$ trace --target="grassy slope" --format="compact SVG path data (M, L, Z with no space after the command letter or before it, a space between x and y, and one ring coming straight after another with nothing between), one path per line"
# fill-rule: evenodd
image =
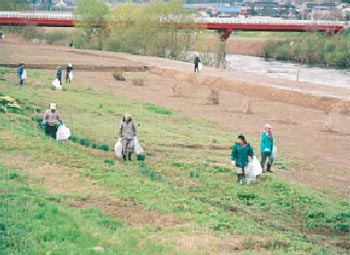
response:
M221 167L229 161L230 150L191 149L168 146L170 144L231 146L234 135L217 129L213 123L185 116L178 112L169 113L160 108L132 102L114 95L109 91L95 90L88 84L74 83L61 92L50 89L51 79L39 70L29 70L28 74L34 81L20 90L14 85L15 69L5 69L7 81L1 81L1 93L18 99L24 110L20 113L0 114L1 147L0 182L0 249L5 254L96 254L91 248L99 245L105 248L105 254L188 254L228 253L243 254L346 254L345 247L350 245L347 239L350 222L350 203L338 200L333 194L322 194L297 185L281 181L277 175L262 176L257 183L249 186L240 186L235 183L234 173L230 168ZM95 150L70 142L61 145L45 137L32 120L34 106L44 110L51 102L56 102L65 122L74 135L98 143L108 144L111 149L115 141L118 122L125 111L131 112L139 126L139 137L147 153L145 164L116 162L112 151ZM117 216L105 208L89 202L92 198L107 202L113 200L132 201L132 205L142 206L140 217L152 213L178 219L171 225L138 219L139 225L134 225L125 217ZM238 244L232 246L223 238L236 239ZM83 209L69 206L73 203L87 204ZM286 168L288 161L281 160L277 163ZM204 236L212 238L206 244ZM256 149L257 141L251 139ZM203 242L194 242L196 237Z

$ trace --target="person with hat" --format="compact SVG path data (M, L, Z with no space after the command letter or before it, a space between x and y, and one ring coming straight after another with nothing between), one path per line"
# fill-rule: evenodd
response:
M266 124L264 128L264 131L261 132L260 141L261 162L261 166L264 173L264 167L267 160L267 172L272 173L271 167L272 167L273 162L274 158L273 157L273 153L274 141L272 131L272 127L270 124Z
M63 125L63 121L59 113L56 108L56 104L55 103L51 103L50 105L50 109L46 110L43 119L43 127L45 130L45 134L55 139L56 139L57 127L57 126L59 122L62 126Z
M58 66L57 69L56 75L56 79L59 81L61 86L62 86L62 70L61 66Z
M255 159L256 157L254 153L253 149L246 139L243 135L239 135L236 142L235 143L232 148L231 157L231 163L233 167L237 167L237 171L238 183L242 185L243 183L243 179L245 175L249 161L249 156Z
M128 157L129 162L130 161L132 160L131 157L134 150L134 139L137 135L137 131L131 116L129 113L125 113L125 114L121 121L119 128L119 138L122 142L122 152L123 160L126 161Z
M70 63L69 63L66 68L66 83L70 83L71 81L71 75L73 68L72 64Z

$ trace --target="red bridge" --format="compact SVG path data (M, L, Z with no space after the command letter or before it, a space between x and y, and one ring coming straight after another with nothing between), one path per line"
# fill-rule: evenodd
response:
M178 23L174 24L179 28L193 28L213 30L219 31L223 39L227 39L233 31L271 31L280 32L284 31L307 32L316 31L328 33L335 33L344 29L347 24L343 22L312 20L288 20L273 18L260 18L250 17L248 18L206 18L196 19L194 23ZM71 14L53 13L39 13L11 12L0 12L0 25L17 26L29 25L59 27L74 27L79 21L79 17ZM93 26L103 26L103 23L88 23ZM162 22L166 26L174 25L166 22Z

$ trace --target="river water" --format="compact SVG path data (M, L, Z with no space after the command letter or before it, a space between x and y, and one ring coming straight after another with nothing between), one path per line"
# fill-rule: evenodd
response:
M323 68L277 61L271 60L265 60L264 58L239 55L227 55L226 58L227 68L237 71L254 73L276 78L280 78L297 81L299 75L299 82L307 82L329 86L350 89L350 69L337 69Z

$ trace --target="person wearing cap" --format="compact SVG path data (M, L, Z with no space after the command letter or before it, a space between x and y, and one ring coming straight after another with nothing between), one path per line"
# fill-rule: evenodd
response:
M131 116L129 113L125 113L125 114L121 121L119 128L119 138L122 142L122 150L123 160L126 161L127 157L129 161L133 160L131 158L134 148L134 139L137 135L137 131Z
M272 131L272 127L270 124L266 124L264 128L264 131L261 132L260 141L261 162L261 166L264 173L264 167L267 160L267 172L268 172L272 173L271 166L272 168L273 160L273 155L272 153L274 145L274 141Z
M61 86L62 86L62 70L61 66L58 66L57 69L56 75L56 79L59 81Z
M249 156L255 159L256 157L254 153L253 149L246 139L243 135L239 135L236 142L235 143L232 148L231 157L231 163L233 167L237 167L237 174L238 180L237 180L239 184L243 184L243 180L249 161Z
M70 73L72 72L73 68L72 64L70 63L69 63L66 68L66 83L70 83L71 79L70 78Z
M59 113L56 109L56 105L55 103L51 103L50 105L50 109L46 110L43 119L43 127L45 130L45 134L55 139L56 139L57 127L57 126L59 122L62 126L63 125L63 121Z

